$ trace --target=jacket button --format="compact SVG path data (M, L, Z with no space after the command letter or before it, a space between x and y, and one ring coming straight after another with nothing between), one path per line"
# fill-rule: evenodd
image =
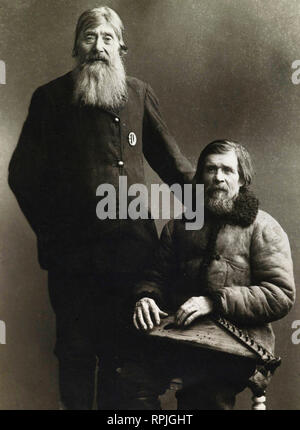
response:
M115 117L114 120L116 123L120 123L118 122L120 121L118 117Z
M124 166L124 162L120 160L119 162L118 160L118 165L119 167L123 167Z

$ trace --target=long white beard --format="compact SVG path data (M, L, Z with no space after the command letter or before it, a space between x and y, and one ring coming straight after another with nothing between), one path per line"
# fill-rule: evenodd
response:
M106 63L101 61L89 62L82 63L75 69L74 76L75 81L74 96L74 102L102 108L115 109L121 106L127 98L126 72L121 58L118 55L113 62Z

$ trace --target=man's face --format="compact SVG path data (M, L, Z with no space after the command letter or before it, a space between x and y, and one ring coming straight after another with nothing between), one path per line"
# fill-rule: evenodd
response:
M243 183L240 178L238 170L238 162L237 157L234 151L230 151L222 154L212 154L208 155L204 163L203 176L203 180L205 191L209 198L220 200L232 200L238 195L240 187L244 184Z
M74 101L80 103L92 106L109 109L118 109L127 99L127 94L126 73L120 53L120 45L119 40L112 26L103 20L82 30L77 41L77 66L74 72L74 79L75 83L74 90Z
M115 58L119 55L119 51L120 45L117 37L112 27L108 23L104 22L97 26L88 28L81 32L77 44L77 50L79 63L94 63L100 62L108 65L109 64L114 63Z

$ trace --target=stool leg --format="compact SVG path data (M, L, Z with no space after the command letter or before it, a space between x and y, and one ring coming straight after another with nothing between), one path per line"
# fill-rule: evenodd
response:
M266 410L266 403L265 405L266 400L266 396L264 395L259 397L254 395L252 398L252 410Z

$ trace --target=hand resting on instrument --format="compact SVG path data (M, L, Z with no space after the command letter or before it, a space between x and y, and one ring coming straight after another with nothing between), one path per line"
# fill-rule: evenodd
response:
M185 327L192 323L195 319L199 317L204 316L212 312L213 308L213 302L210 298L203 296L196 297L192 297L185 302L179 308L175 315L175 323L179 326L183 326Z
M160 317L165 317L169 315L160 309L154 300L147 297L145 297L136 302L135 308L133 316L133 321L135 326L137 330L141 330L145 331L153 329L155 325L160 325Z
M136 303L133 317L133 321L136 329L145 331L153 329L156 326L160 325L161 319L169 315L160 309L154 300L145 296ZM175 315L175 323L179 326L183 326L185 327L192 323L195 319L201 316L204 316L212 312L213 307L213 303L210 298L203 296L192 297L182 304Z

